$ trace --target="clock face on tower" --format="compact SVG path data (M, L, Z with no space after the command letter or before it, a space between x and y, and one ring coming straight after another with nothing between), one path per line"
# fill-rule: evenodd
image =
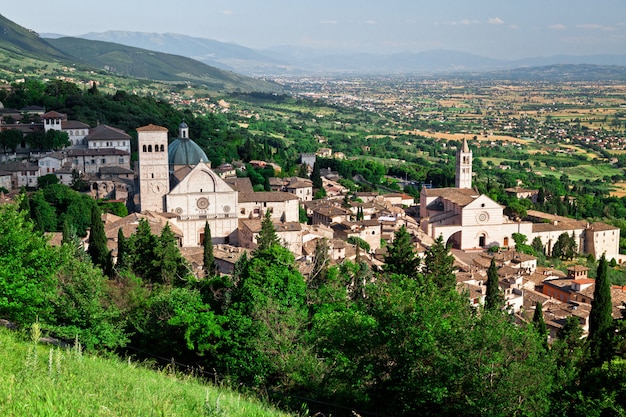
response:
M152 191L155 193L162 193L165 189L165 187L163 183L159 182L154 182L151 187Z

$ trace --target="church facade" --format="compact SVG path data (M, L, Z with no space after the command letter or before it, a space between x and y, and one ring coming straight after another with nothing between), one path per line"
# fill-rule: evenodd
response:
M579 253L593 254L597 259L604 253L608 259L620 259L619 250L619 228L601 223L590 223L534 212L533 218L537 218L537 222L513 220L504 214L504 207L485 195L479 194L472 186L472 154L465 138L461 148L457 153L456 162L456 187L435 189L422 188L420 195L420 228L434 239L442 236L445 242L460 250L482 250L492 246L511 247L515 244L512 237L515 232L525 235L529 244L536 236L541 239L546 253L550 254L559 235L567 233L576 237Z
M141 212L152 211L164 214L183 233L182 246L200 246L203 242L205 222L209 223L213 243L228 243L235 244L237 240L238 218L238 193L234 190L210 169L210 164L205 154L189 137L187 125L183 122L179 127L179 137L168 146L168 129L160 126L150 125L138 128L139 196L139 208Z

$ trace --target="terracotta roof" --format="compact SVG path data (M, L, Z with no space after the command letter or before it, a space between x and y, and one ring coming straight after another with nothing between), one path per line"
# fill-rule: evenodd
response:
M58 118L65 119L67 118L66 114L64 114L54 111L49 111L42 115L41 118L46 119L56 119Z
M460 206L465 206L469 204L475 200L481 195L474 190L466 188L450 188L428 189L423 189L427 197L440 197L450 201Z
M122 174L129 175L134 174L134 171L122 167L116 166L107 166L105 167L101 167L99 171L100 171L101 174Z
M281 202L293 200L298 200L298 197L292 194L283 192L243 192L239 191L239 202Z
M616 230L620 229L618 227L610 225L605 223L600 222L596 222L591 224L590 223L590 228L594 231L601 231Z
M253 193L254 191L250 179L246 177L247 178L229 178L223 179L227 184L236 191L243 193Z
M68 149L68 156L95 156L116 155L129 155L129 152L118 149L112 148L89 148L85 149Z
M167 128L160 126L152 124L150 124L145 126L137 128L136 131L141 132L151 132L149 131L158 132L163 132L163 131L167 132L168 130Z
M91 129L89 133L86 137L87 140L113 140L122 139L127 140L132 139L127 133L120 129L115 128L107 125L100 125L96 127Z
M62 129L88 129L91 127L87 124L83 123L79 121L71 120L65 120L61 122L61 125Z

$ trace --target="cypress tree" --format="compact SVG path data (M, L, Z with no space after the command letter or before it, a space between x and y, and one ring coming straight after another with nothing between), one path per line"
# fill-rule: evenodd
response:
M449 248L444 244L443 237L440 235L435 241L433 245L426 251L424 265L424 274L426 278L432 282L439 288L443 290L450 289L454 289L456 285L456 276L454 273L454 258L450 253Z
M112 270L112 264L111 253L108 249L107 244L107 238L105 233L100 211L98 207L95 204L92 209L91 218L91 231L89 237L89 243L88 252L94 264L101 267L105 275L111 276Z
M271 214L268 209L265 213L262 223L261 230L257 238L257 251L262 251L268 249L272 246L281 244L277 235L271 219Z
M127 265L127 248L126 239L123 233L122 228L119 228L118 231L117 254L117 261L116 265L118 270L123 270Z
M504 305L504 299L502 296L499 286L499 279L497 271L497 268L494 257L491 260L490 266L487 272L486 294L485 301L485 308L490 311L496 311L501 310Z
M218 269L214 257L212 240L210 227L207 221L205 223L203 241L203 249L204 247L203 256L204 265L203 267L206 277L214 276L218 273Z
M415 251L411 236L407 231L404 225L394 235L394 239L392 243L387 246L387 254L384 260L385 264L383 269L387 272L391 273L402 274L408 277L414 278L418 278L418 269L420 264L420 260Z
M318 162L314 162L312 173L310 178L313 184L312 184L314 189L318 189L318 190L323 188L323 182L321 176L320 168Z
M610 359L612 355L611 334L611 329L613 328L612 307L610 284L608 277L608 263L604 254L603 254L599 261L595 283L594 292L589 319L589 334L588 338L589 346L589 354L588 356L589 364L593 366L599 366L605 361Z
M533 324L541 338L544 346L546 348L548 347L547 342L548 333L546 324L544 320L542 309L542 303L537 300L535 311L533 317Z

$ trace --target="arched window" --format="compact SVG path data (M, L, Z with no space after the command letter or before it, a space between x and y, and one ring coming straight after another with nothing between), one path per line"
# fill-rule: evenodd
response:
M164 152L164 146L162 143L160 146L160 151L163 152Z
M152 145L148 145L148 152L152 152Z
M147 148L145 144L143 146L143 150L142 148L143 152L145 152L147 151Z

